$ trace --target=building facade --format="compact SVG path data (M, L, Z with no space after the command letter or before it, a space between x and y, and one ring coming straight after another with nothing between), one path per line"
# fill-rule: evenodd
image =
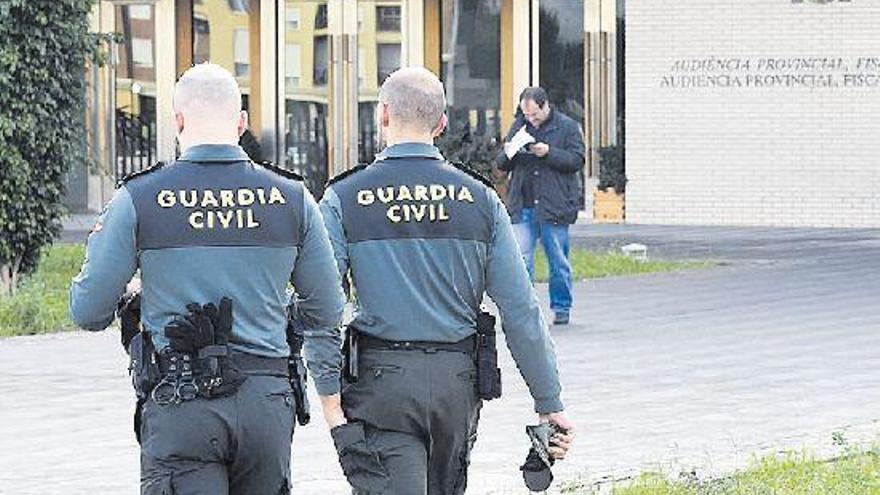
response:
M194 63L210 61L226 67L238 78L251 119L251 128L264 157L303 174L313 189L319 189L327 178L358 163L371 160L376 150L375 105L380 85L390 72L404 65L423 65L438 74L447 88L450 118L456 129L498 138L512 124L520 90L535 83L547 87L556 106L580 122L592 148L617 143L623 92L617 79L622 70L622 38L617 36L618 18L622 19L623 0L101 0L96 7L92 22L94 31L119 34L109 48L112 63L91 69L88 124L92 164L88 172L88 208L96 209L107 200L117 177L176 155L171 97L176 78ZM585 181L589 183L597 168L593 152L585 165Z
M195 62L211 61L227 67L240 81L256 138L264 157L301 173L317 193L329 176L372 158L376 150L375 104L382 79L401 65L424 65L439 75L447 89L451 127L495 138L502 136L513 122L519 92L529 84L546 87L556 108L581 124L588 150L584 168L584 216L590 218L602 147L625 147L627 223L841 227L880 227L880 138L880 55L877 50L880 2L870 0L452 0L102 0L95 9L93 29L120 34L110 48L112 64L91 69L88 120L92 159L88 174L88 208L97 209L107 199L118 176L176 155L170 95L176 78Z
M632 0L627 2L626 89L627 113L626 163L628 180L626 201L628 223L839 227L880 227L880 33L880 2L868 0L678 0L674 1Z

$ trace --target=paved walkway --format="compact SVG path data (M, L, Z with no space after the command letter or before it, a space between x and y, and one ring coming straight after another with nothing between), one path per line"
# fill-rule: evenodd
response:
M643 241L654 256L733 260L730 265L698 271L596 280L577 284L573 326L554 330L569 412L579 426L580 437L572 458L557 467L557 479L570 484L626 476L647 469L696 469L702 475L723 472L746 465L752 454L807 447L823 455L834 454L830 435L840 430L853 442L880 439L880 304L880 233L868 231L717 229L614 226L578 228L577 242L598 248ZM99 334L80 333L0 340L0 494L113 494L137 492L137 452L130 429L130 402L123 354L112 331ZM471 471L470 494L524 494L517 469L527 447L522 425L533 420L523 384L505 352L505 398L486 404ZM342 494L346 492L324 427L317 423L298 432L294 440L295 494Z

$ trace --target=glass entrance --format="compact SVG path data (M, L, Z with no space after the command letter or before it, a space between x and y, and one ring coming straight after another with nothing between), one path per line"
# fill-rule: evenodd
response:
M598 149L624 143L624 0L539 0L539 84L547 89L552 103L556 108L574 119L583 126L588 150L587 171L590 177L598 176Z
M286 0L283 14L284 48L278 52L284 57L283 72L283 114L280 140L283 146L283 162L286 167L304 176L310 189L316 194L328 178L330 153L330 138L328 131L331 97L330 49L331 35L327 2L300 0Z
M155 7L148 4L114 6L113 17L115 32L119 33L118 43L114 44L113 55L110 66L113 88L111 95L114 119L113 137L113 172L117 178L152 165L156 162L156 131L157 127L156 110L155 32Z
M261 30L260 15L261 3L256 0L193 0L191 7L191 56L193 64L212 62L229 70L235 77L241 89L243 108L249 112L250 126L241 140L241 144L252 160L259 161L270 158L270 150L264 149L261 130L263 122L259 104L253 104L261 98L260 79L262 54L259 48Z
M402 65L402 0L286 0L280 13L284 44L278 51L283 60L283 111L280 126L281 160L287 167L305 176L309 187L317 196L329 177L361 162L371 162L377 150L377 130L374 112L380 85L388 75Z

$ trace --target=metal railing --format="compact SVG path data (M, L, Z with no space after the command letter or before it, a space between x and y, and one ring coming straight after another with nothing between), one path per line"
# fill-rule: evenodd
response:
M153 165L156 159L156 120L150 116L130 114L117 108L115 123L115 168L114 172L116 181L131 173L136 172Z
M310 118L299 118L295 115L288 115L288 127L289 131L285 137L285 146L286 152L285 163L286 167L303 176L307 187L315 196L319 197L328 178L327 164L329 151L326 124L326 115L320 111ZM311 112L302 112L307 115Z

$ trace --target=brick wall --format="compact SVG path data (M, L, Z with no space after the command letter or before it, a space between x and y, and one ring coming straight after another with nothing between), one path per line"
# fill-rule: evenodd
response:
M880 227L880 0L861 0L794 3L790 0L629 0L626 4L626 75L627 221L637 223L792 226ZM828 58L822 62L793 58Z

